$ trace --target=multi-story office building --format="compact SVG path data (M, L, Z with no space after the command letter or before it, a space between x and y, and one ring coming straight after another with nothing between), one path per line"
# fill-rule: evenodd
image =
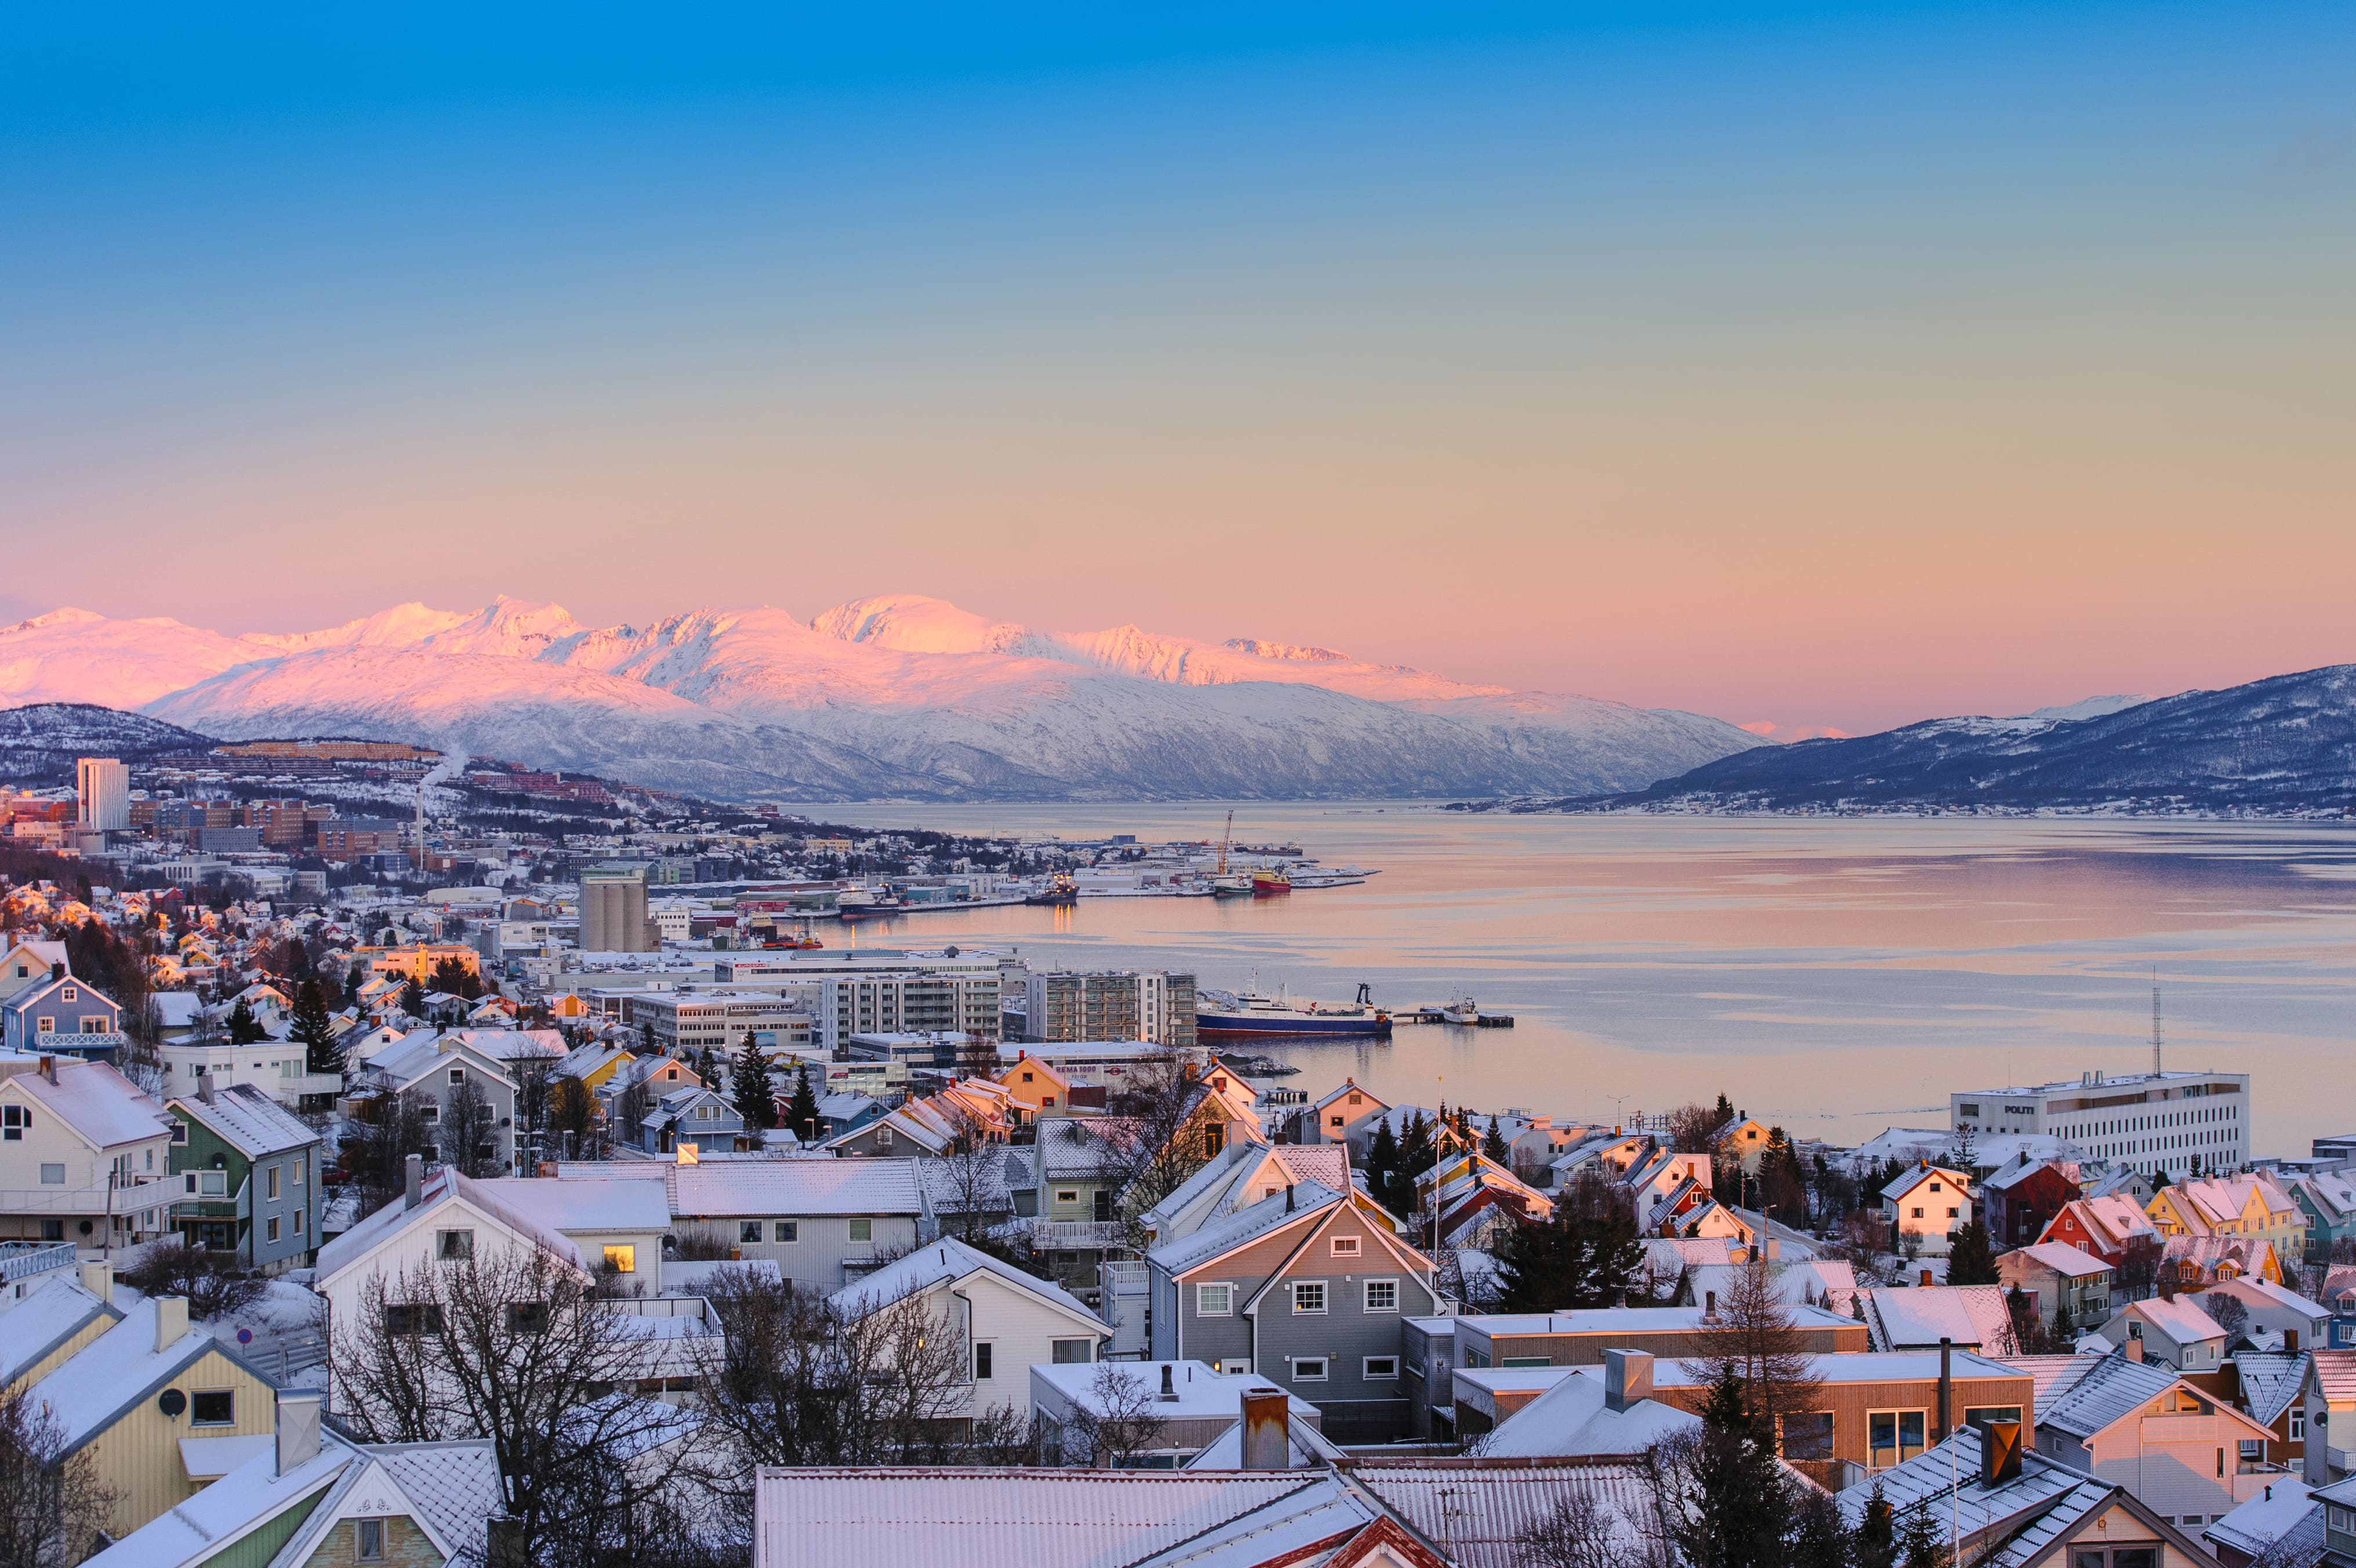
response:
M125 830L130 827L129 774L126 765L115 758L80 758L77 763L78 825L103 831Z
M1141 1040L1173 1048L1189 1048L1196 1045L1196 1004L1194 974L1149 971L1033 972L1025 977L1025 1042Z
M1001 993L995 967L983 974L905 971L831 975L819 982L817 1016L820 1033L817 1043L832 1051L854 1034L959 1033L994 1042L1000 1037Z
M2175 1177L2190 1174L2197 1156L2201 1172L2235 1168L2249 1159L2249 1075L2178 1070L2115 1076L2092 1070L2076 1080L1959 1092L1951 1096L1951 1125L1981 1135L2043 1133L2073 1144L2090 1156L2117 1161L2139 1169L2163 1169Z
M740 1048L747 1030L770 1036L779 1050L811 1043L815 1031L811 1014L791 1000L776 993L677 991L647 993L631 998L626 1008L631 1022L651 1025L655 1047L667 1053L685 1054L709 1047L723 1055Z

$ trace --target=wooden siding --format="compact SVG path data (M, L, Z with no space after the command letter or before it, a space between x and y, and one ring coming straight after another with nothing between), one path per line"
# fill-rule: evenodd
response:
M87 1444L102 1481L119 1494L111 1533L119 1539L192 1496L198 1488L187 1477L177 1444L181 1438L271 1434L275 1431L275 1389L216 1348L208 1351L162 1386L192 1395L198 1391L230 1390L234 1393L234 1421L227 1425L193 1427L193 1399L177 1417L165 1417L157 1404L158 1391L148 1391Z

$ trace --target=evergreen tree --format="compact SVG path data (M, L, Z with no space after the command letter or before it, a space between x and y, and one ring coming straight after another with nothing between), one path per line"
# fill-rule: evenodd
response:
M2001 1283L1985 1224L1975 1220L1965 1225L1951 1236L1945 1283L1952 1285L1983 1285Z
M1879 1478L1875 1478L1858 1528L1851 1541L1851 1556L1856 1568L1894 1568L1897 1559L1896 1531L1893 1509L1884 1494Z
M1493 1113L1481 1144L1481 1151L1483 1156L1498 1165L1506 1165L1510 1159L1510 1148L1501 1131L1498 1117Z
M742 1048L734 1060L731 1084L731 1099L748 1134L776 1127L777 1120L768 1061L758 1047L753 1030L746 1029Z
M459 960L454 957L442 960L434 967L431 976L431 988L434 991L472 1000L478 998L483 991L479 978Z
M402 987L401 1004L402 1010L413 1017L423 1017L426 1012L425 993L416 979L412 978Z
M808 1062L798 1066L794 1090L786 1115L786 1126L805 1143L815 1141L819 1129L820 1114L817 1098L810 1081Z
M1912 1506L1899 1521L1896 1545L1899 1563L1905 1568L1950 1568L1949 1531L1946 1519L1927 1506L1927 1500Z
M290 1039L305 1047L306 1072L312 1074L341 1074L345 1065L336 1042L330 1013L315 979L305 979L299 983L294 999Z
M1400 1145L1387 1117L1377 1122L1376 1131L1370 1140L1363 1166L1370 1191L1380 1200L1387 1201L1392 1175L1399 1164Z
M233 1046L250 1045L262 1042L269 1036L256 1018L246 998L240 995L226 1020L227 1041Z
M1852 1568L1851 1539L1838 1505L1828 1493L1811 1488L1801 1489L1794 1511L1787 1561L1790 1568Z
M364 961L356 961L351 964L345 976L345 999L348 1004L356 1004L359 999L359 993L369 977L369 968Z
M1501 1311L1547 1312L1621 1305L1644 1258L1632 1210L1624 1197L1591 1175L1560 1195L1549 1220L1515 1226L1496 1247Z
M1416 1178L1433 1165L1435 1159L1433 1126L1426 1122L1419 1109L1410 1113L1404 1137L1400 1141L1398 1159L1388 1175L1387 1189L1380 1196L1386 1207L1403 1219L1412 1214L1416 1206Z
M1727 1095L1721 1090L1717 1097L1715 1111L1718 1127L1722 1128L1736 1119L1736 1109Z
M1684 1467L1677 1505L1665 1518L1668 1536L1692 1568L1780 1568L1786 1560L1784 1543L1792 1520L1792 1499L1774 1454L1762 1440L1747 1408L1743 1381L1730 1364L1714 1380L1701 1412L1704 1425L1698 1443Z

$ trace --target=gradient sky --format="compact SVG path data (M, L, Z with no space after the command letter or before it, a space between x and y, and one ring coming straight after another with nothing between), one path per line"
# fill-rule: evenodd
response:
M2356 10L2342 5L1676 5L1072 9L681 7L12 7L0 31L0 611L82 607L257 630L324 625L408 598L465 607L503 590L604 621L756 600L800 612L874 592L926 591L1008 620L1312 641L1471 678L1854 732L1947 712L2009 712L2106 692L2169 692L2356 658Z

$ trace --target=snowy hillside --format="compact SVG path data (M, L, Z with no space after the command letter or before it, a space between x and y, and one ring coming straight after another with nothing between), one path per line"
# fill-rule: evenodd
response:
M167 752L205 750L214 743L209 738L142 715L80 703L42 703L0 710L0 778L15 783L64 781L72 779L76 757L105 757L132 761Z
M1316 649L1248 639L1220 644L1123 628L1071 634L991 621L936 599L904 595L847 603L806 622L776 608L691 611L648 626L584 627L560 607L501 598L472 613L406 605L316 633L229 638L161 620L125 622L65 610L0 630L0 703L63 700L122 704L223 738L336 733L381 736L734 799L951 798L1428 797L1626 791L1759 744L1756 737L1715 719L1557 694L1512 693Z

